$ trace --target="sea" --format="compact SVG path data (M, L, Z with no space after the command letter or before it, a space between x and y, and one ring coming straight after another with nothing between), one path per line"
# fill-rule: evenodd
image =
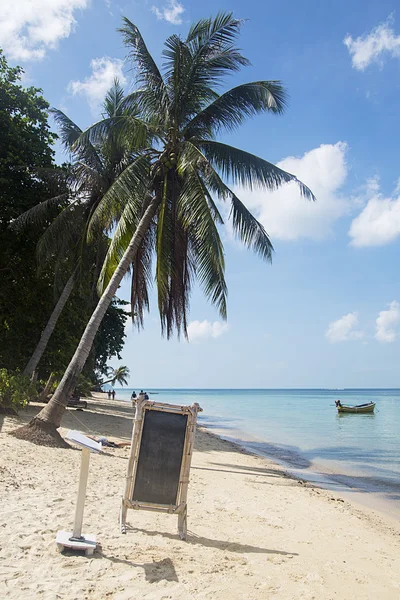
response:
M224 438L237 443L256 454L271 458L295 476L340 493L351 496L358 502L391 514L395 519L400 519L400 389L147 389L150 399L162 402L181 404L199 403L203 410L199 416L199 423ZM343 404L359 404L371 401L376 402L375 412L371 414L338 414L335 405L335 399L340 399ZM132 388L116 389L116 399L130 401Z

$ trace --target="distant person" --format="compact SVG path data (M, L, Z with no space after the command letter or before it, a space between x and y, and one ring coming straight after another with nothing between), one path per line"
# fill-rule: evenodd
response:
M112 395L111 393L112 396L113 401L115 398L115 390L112 390Z
M112 398L111 397L111 390L108 390L108 399Z
M137 396L135 391L133 391L131 396L131 400L137 399L136 398Z
M149 400L149 397L146 391L144 394L144 398L145 400Z
M339 399L335 401L336 407L342 407L342 405L340 399Z

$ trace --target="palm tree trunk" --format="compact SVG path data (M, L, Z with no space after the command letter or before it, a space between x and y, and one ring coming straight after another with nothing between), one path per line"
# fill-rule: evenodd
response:
M101 386L111 382L115 380L113 378L108 380L100 382L99 382L98 386L99 385Z
M59 317L73 289L76 270L75 269L67 282L48 321L34 352L32 355L23 372L23 376L31 377L35 371L44 352L57 323Z
M45 402L48 395L50 391L55 375L54 373L50 373L50 375L46 384L42 392L40 393L39 398L39 402Z
M103 318L124 276L127 272L155 214L159 203L158 199L154 198L146 209L132 238L122 258L89 321L73 357L65 372L60 384L49 402L29 424L15 431L15 435L42 445L50 445L65 446L66 444L56 430L60 425L70 395L74 390L78 378L84 366L91 349L94 339ZM33 430L29 436L29 429ZM41 430L40 434L37 429Z

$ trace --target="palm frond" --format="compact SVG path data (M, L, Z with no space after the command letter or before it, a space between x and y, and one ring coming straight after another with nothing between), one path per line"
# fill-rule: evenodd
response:
M179 198L179 215L183 225L189 232L196 271L196 275L205 294L218 309L222 317L226 319L227 309L226 303L227 293L227 288L224 275L225 263L222 243L208 204L208 200L201 181L195 169L192 166L191 173L186 175Z
M73 145L73 151L79 153L89 145L102 147L105 142L110 139L111 131L114 138L118 138L120 146L127 145L131 148L143 148L147 146L150 133L148 125L141 119L132 114L124 114L113 117L108 117L101 120L86 129L76 140Z
M82 132L78 125L75 124L65 113L60 110L55 108L51 108L49 112L51 113L57 125L59 130L62 143L65 149L71 152L71 148Z
M112 226L116 219L119 219L123 213L125 205L128 204L130 210L139 215L150 188L150 164L148 156L145 154L137 157L119 176L104 194L91 215L88 225L88 240L90 241L97 232L102 229L109 230Z
M208 160L221 172L223 177L230 179L234 184L238 184L251 189L255 186L259 186L270 190L274 190L285 183L294 182L299 186L300 191L303 196L311 200L315 200L314 195L308 187L300 181L297 177L270 163L252 154L228 145L219 142L211 141L192 141L193 144L203 151Z
M19 231L28 226L39 227L44 225L55 218L61 207L64 206L70 197L69 191L53 197L43 201L21 214L14 221L11 226L15 230Z
M230 195L227 191L226 187L205 156L200 150L189 141L185 141L182 146L177 166L177 170L180 176L184 178L187 172L194 168L199 172L199 180L204 190L214 221L223 225L223 219L209 191L209 189L218 195L218 197L224 200Z
M230 216L232 219L233 230L244 244L265 260L272 262L273 246L269 237L263 226L258 221L234 193L231 193L231 211Z
M36 256L40 267L50 262L56 258L64 258L69 255L71 255L79 242L82 229L84 225L84 221L85 205L71 204L62 211L52 222L41 237L37 245Z
M268 111L279 114L283 113L286 103L286 92L279 81L257 81L238 86L224 93L191 120L186 127L183 133L186 138L195 137L213 136L224 129L230 131L234 130L239 126L249 117Z
M184 146L186 150L186 163L183 164L183 168L191 168L186 165L195 165L201 174L199 177L201 181L204 179L203 185L205 189L209 189L221 199L225 201L230 199L231 205L230 217L232 218L233 229L236 234L247 247L253 250L259 255L266 260L271 261L272 257L273 247L268 235L263 227L227 185L222 180L209 163L205 156L194 145L187 141ZM208 193L211 199L211 194Z
M107 92L103 103L104 117L114 117L118 115L124 98L124 91L122 87L118 78L114 78L113 86Z
M128 59L133 63L137 70L137 83L147 89L149 93L153 96L154 104L158 106L158 110L165 111L167 104L167 93L165 87L163 78L154 60L149 52L141 34L138 28L128 18L123 17L124 26L118 30L123 36L124 44L129 47Z
M167 311L165 306L168 301L169 287L169 279L171 270L173 238L173 227L171 209L171 198L169 198L168 179L168 173L165 173L163 183L161 204L158 215L156 237L156 278L158 294L158 304L161 321L162 332L165 333L165 314Z
M90 140L86 139L84 143L79 141L84 132L70 119L60 110L52 108L50 112L52 113L60 131L62 142L66 150L72 154L76 160L85 162L92 165L97 169L101 169L102 167L101 159L96 149L92 144Z
M152 222L138 249L132 268L133 270L131 282L131 301L132 321L140 328L144 326L144 311L150 309L149 300L149 289L151 288L153 280L152 263L152 259L155 249L155 223Z
M250 65L250 63L234 45L244 21L235 19L231 13L220 12L214 19L204 19L200 21L190 30L186 41L193 57L193 79L199 81L203 80L215 84L225 75L240 70L241 67Z
M137 227L144 210L147 205L141 193L135 197L135 191L132 190L131 196L125 204L107 251L99 278L97 288L100 296L108 284L115 270L123 256Z
M235 19L232 12L226 12L220 11L215 18L211 18L201 19L192 25L189 30L186 41L194 51L209 47L213 48L219 45L232 44L237 38L240 32L240 29L244 23L244 20Z

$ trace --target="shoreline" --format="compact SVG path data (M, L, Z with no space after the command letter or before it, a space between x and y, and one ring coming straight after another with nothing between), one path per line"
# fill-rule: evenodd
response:
M222 600L309 599L364 600L374 597L397 600L400 592L400 527L382 516L340 498L340 494L322 489L288 475L281 466L266 458L254 454L202 427L198 429L189 487L188 510L188 541L182 543L177 536L177 517L142 511L128 511L129 530L125 537L119 533L118 516L129 448L108 448L91 459L83 531L97 534L99 546L92 559L68 553L61 555L56 552L55 535L58 529L69 529L73 519L80 459L77 451L36 446L6 435L17 423L16 419L5 416L0 436L0 504L3 508L3 526L0 530L0 594L7 600L19 600L22 594L29 598L93 600L170 599L177 600ZM128 441L131 434L133 413L128 403L96 396L88 400L88 409L82 412L67 410L61 434L71 428L115 440ZM25 421L38 411L39 406L29 406L20 419Z
M348 501L354 503L357 507L372 510L397 524L400 524L400 502L384 497L384 492L378 492L367 489L362 489L350 484L355 481L360 474L355 472L349 475L349 471L344 472L339 469L340 465L339 461L331 461L330 467L324 466L322 461L308 468L303 469L291 465L279 456L279 444L269 444L276 449L276 453L258 452L256 448L249 448L246 441L231 436L223 430L213 429L206 425L200 426L210 434L237 447L241 451L270 461L283 471L286 475L320 489L340 495ZM340 481L347 478L347 482Z
M290 456L291 460L285 459L286 453L281 447L279 443L271 443L257 438L239 429L218 426L218 421L224 418L224 415L218 415L216 423L213 423L213 415L209 417L209 423L202 423L204 417L200 414L198 425L219 438L236 445L241 450L243 449L256 456L272 461L284 471L295 479L301 479L310 484L343 496L347 500L359 507L364 507L383 515L396 523L400 521L400 502L385 496L386 491L371 489L378 486L378 477L373 481L371 477L366 477L362 472L350 468L346 464L344 469L339 460L323 460L315 461L308 467L303 467L299 464L304 460L301 451L296 455ZM269 447L270 451L256 449L260 445ZM364 487L356 486L360 477L363 481ZM391 490L391 494L397 494L397 490ZM128 402L128 399L120 399L121 402ZM120 387L118 391L126 391ZM297 459L298 465L294 464ZM400 498L400 488L398 498Z

